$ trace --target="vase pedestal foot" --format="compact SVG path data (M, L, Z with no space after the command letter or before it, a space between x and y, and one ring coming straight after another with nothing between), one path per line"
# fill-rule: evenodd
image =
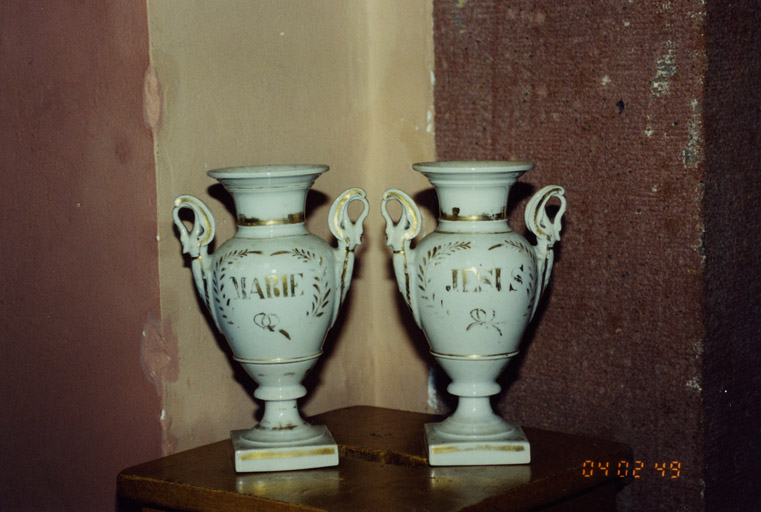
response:
M436 428L440 423L425 424L426 446L429 464L433 466L503 465L528 464L531 460L530 445L522 428L516 425L509 433L493 436L474 436L469 438L462 436L452 436L441 433Z
M248 430L237 430L231 432L236 472L261 472L298 470L334 466L338 465L338 450L336 442L326 426L313 426L318 435L307 440L279 443L261 443L249 440L244 437Z

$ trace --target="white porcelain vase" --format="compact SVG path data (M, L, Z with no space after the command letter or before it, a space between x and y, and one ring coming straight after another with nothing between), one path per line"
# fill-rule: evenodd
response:
M452 380L447 390L459 398L455 413L441 423L425 425L429 463L433 465L521 464L530 462L530 445L521 428L506 421L493 412L489 398L502 390L495 380L519 350L521 339L549 280L553 264L553 244L559 240L561 218L566 208L564 190L558 186L545 186L533 196L525 210L526 226L536 237L536 245L532 246L508 225L506 212L509 189L522 174L534 167L530 162L420 162L412 167L426 176L437 191L440 213L436 230L426 236L412 250L411 242L419 233L422 219L419 209L410 197L400 190L390 189L384 193L381 209L386 222L387 244L393 248L393 265L398 286L418 326L425 332L433 356ZM402 206L399 220L395 222L388 210L388 201L398 201ZM555 197L560 206L551 220L546 210L547 203Z
M235 358L258 385L253 395L264 402L264 412L260 422L251 429L232 432L236 470L241 472L301 469L338 464L338 452L335 442L326 427L310 425L298 413L297 400L307 393L301 381L320 357L325 336L334 323L351 282L355 247L359 245L368 208L365 191L358 188L348 189L335 200L329 214L329 224L338 244L336 249L308 231L305 225L305 203L307 192L314 182L329 167L320 165L276 165L230 168L211 171L207 175L218 180L233 197L237 215L237 233L210 255L207 248L215 236L215 220L208 208L199 198L183 194L175 200L173 217L181 238L183 252L189 254L196 287L218 329L223 333L232 349ZM363 210L354 223L349 216L348 207L352 201L362 202ZM180 214L186 207L195 214L189 230Z

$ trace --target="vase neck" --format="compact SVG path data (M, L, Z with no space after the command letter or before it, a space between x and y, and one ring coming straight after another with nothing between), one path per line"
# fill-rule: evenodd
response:
M497 231L510 230L507 224L507 200L511 187L522 174L534 167L530 162L506 161L442 161L440 162L425 162L414 164L413 168L427 177L436 190L439 201L439 231Z
M240 179L218 178L228 192L232 195L236 212L236 222L240 236L253 237L267 237L293 235L306 233L305 218L305 205L307 193L318 175L309 176L271 177L264 179L252 178Z
M443 177L428 176L437 193L439 205L439 229L446 231L503 231L510 230L507 221L507 210L508 198L511 187L521 173L505 173L501 176L492 176L488 178L471 176L464 179L455 179L450 175Z

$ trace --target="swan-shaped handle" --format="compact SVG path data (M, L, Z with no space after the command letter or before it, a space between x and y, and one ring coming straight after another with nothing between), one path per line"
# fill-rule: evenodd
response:
M352 277L354 262L354 249L361 244L361 239L363 232L363 223L369 212L369 204L366 198L366 192L360 188L350 188L342 193L334 202L329 212L329 226L332 233L337 240L338 245L335 251L335 272L336 278L340 283L340 293L335 301L331 326L337 317L340 306L343 302L349 289ZM353 201L361 201L363 208L356 221L352 222L348 212L349 206Z
M415 285L415 274L411 270L415 265L416 254L410 247L411 241L420 233L422 217L419 209L410 196L398 189L389 189L384 193L381 205L381 212L386 222L386 231L387 245L392 246L393 252L392 261L399 290L412 312L416 323L420 325L419 311L415 294L410 293ZM387 209L388 201L397 201L402 207L402 212L398 222L394 223Z
M210 263L208 256L208 246L214 238L216 226L214 216L204 202L192 195L180 195L174 200L173 219L178 229L182 246L182 253L190 255L193 259L191 265L195 284L199 293L210 312L214 315L213 308L210 308L210 304L208 288L208 272ZM180 218L179 213L184 208L188 208L194 212L194 219L192 228L188 230L185 224Z
M525 222L527 227L536 237L537 243L534 249L537 263L538 281L534 304L531 316L535 313L539 300L549 281L554 260L553 245L560 240L561 221L567 205L563 188L556 185L550 185L541 189L531 198L525 210ZM547 203L553 198L558 198L561 206L551 221L546 210Z

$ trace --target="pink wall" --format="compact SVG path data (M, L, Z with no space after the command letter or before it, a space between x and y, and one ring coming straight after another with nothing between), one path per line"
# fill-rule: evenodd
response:
M155 389L139 366L142 330L150 315L159 317L154 166L151 133L144 125L142 109L142 79L148 64L148 38L145 6L139 2L47 2L26 0L0 3L0 75L2 79L0 149L3 171L0 200L2 207L0 293L0 339L2 343L0 401L0 510L106 510L115 508L115 476L122 467L160 456L159 401Z

